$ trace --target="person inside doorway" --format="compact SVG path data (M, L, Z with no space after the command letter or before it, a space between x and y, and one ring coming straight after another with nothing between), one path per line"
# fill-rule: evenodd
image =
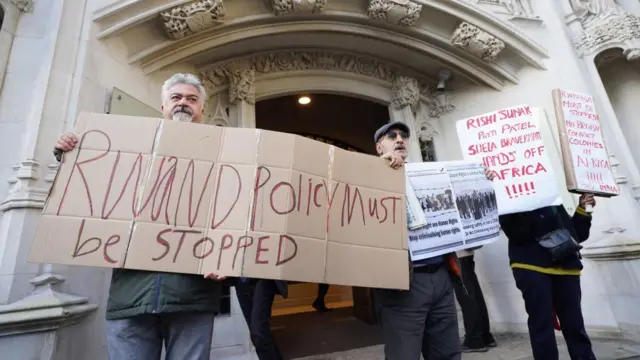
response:
M286 281L280 280L257 279L241 277L237 279L235 286L238 299L242 312L248 326L251 340L255 348L259 360L284 360L271 332L271 324L272 308L275 295L280 295L286 299L288 295L288 285Z
M331 311L331 309L326 307L326 303L325 299L327 294L329 290L329 285L327 284L322 283L318 284L318 291L317 296L315 300L312 305L314 309L318 312L323 313Z
M559 356L554 330L555 310L572 360L595 360L590 339L586 332L581 306L581 296L580 273L583 267L580 258L578 243L586 241L590 236L591 215L585 210L587 206L595 206L595 200L592 194L582 194L579 199L579 205L572 217L568 214L563 205L545 207L530 211L499 216L501 227L508 239L508 250L511 267L517 288L521 291L528 317L528 328L534 360L558 360Z
M490 331L490 322L488 312L482 290L479 283L475 270L474 252L476 249L463 250L456 252L461 264L462 275L466 288L463 288L460 283L454 283L456 297L462 311L465 334L461 347L462 353L473 352L486 352L490 348L496 347L497 343Z
M226 279L215 274L197 275L166 273L126 269L113 269L106 310L107 328L107 346L110 360L128 360L133 359L160 360L163 344L166 352L165 360L209 360L210 356L214 319L219 310L221 284L218 280ZM192 122L199 123L202 117L206 97L205 90L199 79L191 74L175 74L162 85L162 112L165 120ZM66 133L61 136L53 149L57 160L61 161L63 153L73 150L80 142L74 133Z
M461 360L461 351L457 313L454 296L453 281L462 281L459 262L455 253L410 262L411 270L409 291L385 289L376 289L375 293L379 308L380 319L383 331L385 360L420 360L421 353L426 360ZM378 154L394 169L402 169L408 154L408 144L410 133L408 126L402 122L396 121L386 124L377 130L374 137ZM487 177L491 180L496 176L486 168Z

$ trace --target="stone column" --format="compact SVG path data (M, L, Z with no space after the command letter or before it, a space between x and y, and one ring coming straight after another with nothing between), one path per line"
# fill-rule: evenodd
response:
M16 6L6 14L20 13L16 19L4 19L16 22L14 40L8 56L9 61L0 98L0 174L4 174L0 186L0 311L0 357L20 359L33 358L52 360L67 358L77 345L88 358L96 357L94 350L103 351L103 337L96 338L103 326L102 319L88 316L98 308L89 297L101 298L103 285L90 269L83 269L81 276L74 277L75 270L66 266L28 263L28 255L50 187L58 167L52 153L55 141L64 127L65 116L75 117L75 110L72 104L77 102L80 81L76 66L84 61L81 39L88 38L89 26L83 26L91 19L84 0L75 1L73 6L61 1L44 1L33 7L33 0L2 1L2 6ZM79 290L86 296L77 296L66 292ZM22 94L17 112L15 94ZM72 61L58 61L62 53ZM76 323L72 329L59 330ZM88 284L84 288L79 283Z
M228 69L229 92L230 112L230 119L231 123L238 127L249 128L256 128L255 109L255 69L249 66L243 65L239 66L233 66Z
M408 125L411 132L411 136L409 142L409 155L407 160L410 162L423 162L418 136L418 129L416 122L415 110L420 98L420 91L418 81L414 78L403 76L396 76L392 85L392 90L391 103L389 107L390 121L401 121Z

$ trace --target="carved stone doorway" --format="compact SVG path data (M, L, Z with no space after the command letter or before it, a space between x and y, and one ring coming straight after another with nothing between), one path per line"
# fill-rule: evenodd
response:
M273 308L274 319L272 324L275 338L285 358L293 358L334 352L374 345L381 342L380 328L373 325L377 323L377 314L372 289L365 288L331 285L325 299L328 307L334 309L330 314L315 313L311 306L317 295L317 285L306 283L289 283L289 299L276 298ZM256 128L298 134L348 150L375 155L376 153L373 135L378 128L388 122L390 117L388 107L371 101L340 95L312 93L304 93L273 98L256 102ZM306 104L299 103L302 96L308 98Z

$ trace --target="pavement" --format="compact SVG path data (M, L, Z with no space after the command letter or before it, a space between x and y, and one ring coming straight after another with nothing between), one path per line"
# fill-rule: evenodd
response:
M531 353L528 337L526 334L496 334L496 339L499 346L484 353L471 353L462 355L462 360L533 360ZM622 340L593 339L593 343L595 355L598 360L640 360L640 344L630 342ZM382 344L348 351L329 354L318 355L295 359L298 360L384 360ZM560 337L558 340L558 346L560 354L560 360L570 360L564 341Z

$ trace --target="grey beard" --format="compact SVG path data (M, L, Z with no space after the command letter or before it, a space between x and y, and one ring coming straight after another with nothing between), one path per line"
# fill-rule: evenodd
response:
M173 114L173 119L174 121L187 122L192 122L193 118L193 116L184 112L177 112Z

